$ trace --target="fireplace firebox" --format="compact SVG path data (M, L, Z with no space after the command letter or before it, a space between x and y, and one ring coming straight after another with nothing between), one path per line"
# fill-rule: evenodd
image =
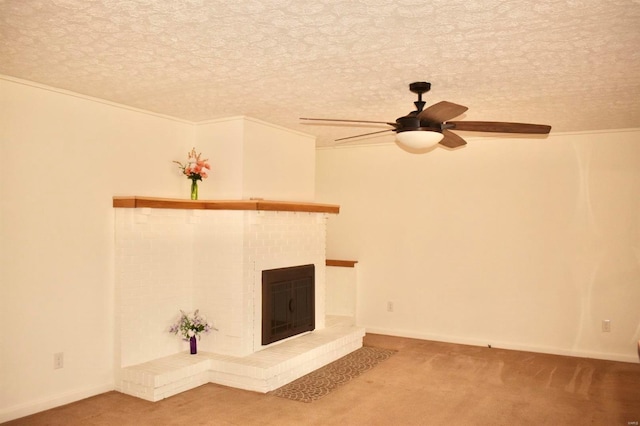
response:
M266 270L262 271L262 344L266 345L283 339L315 329L315 268L313 264Z

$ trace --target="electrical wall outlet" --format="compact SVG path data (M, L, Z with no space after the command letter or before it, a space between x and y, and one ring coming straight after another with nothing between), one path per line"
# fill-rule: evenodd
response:
M394 308L393 302L389 301L387 303L387 311L389 312L393 312Z
M53 368L55 369L59 369L63 368L64 364L64 355L61 351L60 353L55 353L54 356Z
M611 320L602 320L602 332L611 332Z

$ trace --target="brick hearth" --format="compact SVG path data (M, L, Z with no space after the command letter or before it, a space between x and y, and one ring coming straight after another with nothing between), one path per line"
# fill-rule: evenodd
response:
M193 356L187 351L122 369L122 377L118 391L154 402L210 382L243 389L265 393L276 389L362 347L362 341L365 330L353 324L353 318L332 316L326 318L326 327L286 341L250 355L243 357L226 356L208 352L200 352Z

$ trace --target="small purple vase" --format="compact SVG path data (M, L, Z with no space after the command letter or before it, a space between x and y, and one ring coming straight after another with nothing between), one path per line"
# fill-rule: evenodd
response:
M194 336L190 337L190 353L193 354L197 354L197 343L196 338L197 337Z

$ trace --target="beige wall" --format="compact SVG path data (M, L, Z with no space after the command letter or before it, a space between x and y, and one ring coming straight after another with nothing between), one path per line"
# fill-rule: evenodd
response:
M201 188L202 199L243 199L258 198L280 200L313 201L315 188L315 138L307 135L247 117L231 117L200 123L196 126L196 137L198 147L210 154L209 157L216 159L216 171Z
M149 194L156 196L178 196L181 186L170 160L184 155L194 130L184 123L44 89L0 79L1 125L0 183L1 217L0 278L0 336L0 420L66 402L111 389L113 385L114 330L113 281L114 214L111 201L113 195ZM53 353L64 352L64 369L53 370Z
M630 131L557 135L544 139L474 137L465 148L454 151L439 148L427 154L409 154L393 145L317 150L316 196L318 200L340 204L342 213L328 222L327 257L358 260L358 322L370 331L411 337L638 362L636 350L640 332L640 130ZM600 331L603 318L613 321L610 334ZM389 300L394 304L394 312L386 312Z
M315 201L315 137L269 125L254 119L247 119L245 123L245 141L243 198L249 198L253 197L278 200Z

